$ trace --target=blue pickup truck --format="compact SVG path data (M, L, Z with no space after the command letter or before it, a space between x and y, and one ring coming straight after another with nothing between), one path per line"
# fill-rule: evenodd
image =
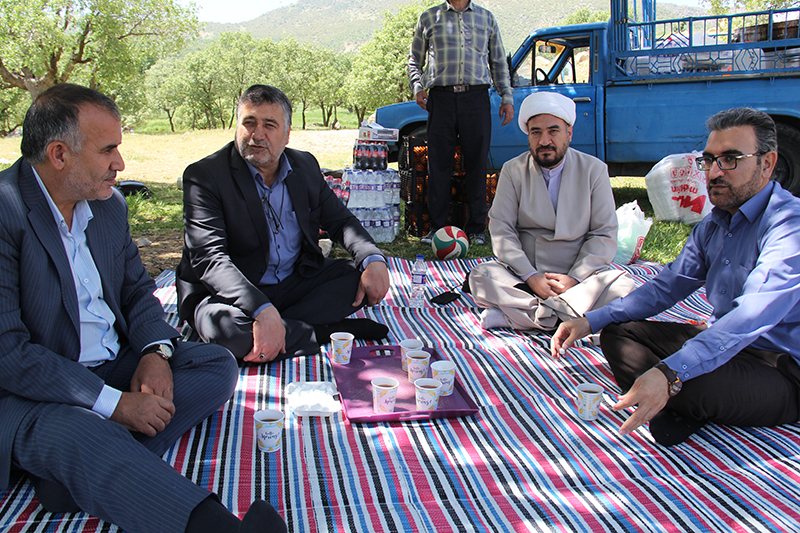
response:
M629 12L627 0L612 0L612 19L608 22L548 28L534 31L509 59L516 110L527 95L542 90L561 92L577 103L577 117L571 146L606 161L611 175L641 176L666 155L703 149L707 135L705 119L721 109L748 106L768 112L778 124L779 160L774 179L800 197L800 36L797 31L800 8L658 21L652 15L643 22L634 22L620 14ZM491 88L492 116L492 138L489 156L489 169L500 169L503 163L528 149L526 137L513 122L503 128L497 115L501 97ZM400 135L424 136L427 114L412 101L379 108L375 119L381 126L400 129ZM390 158L396 161L398 146L394 146Z

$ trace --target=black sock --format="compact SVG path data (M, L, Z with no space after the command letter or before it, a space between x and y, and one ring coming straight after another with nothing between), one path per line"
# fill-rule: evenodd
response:
M202 501L195 507L190 515L185 531L185 533L238 533L241 525L241 521L219 502L216 496L212 494Z
M347 332L353 334L356 339L379 340L385 338L388 334L388 327L372 320L364 318L358 318L356 319L345 319L335 324L314 326L316 342L320 344L325 344L330 342L330 334L337 332Z
M81 510L65 486L57 481L47 480L31 475L31 482L34 488L36 496L43 508L47 511L53 513L71 513L80 512Z
M667 447L679 444L685 441L693 434L705 425L705 421L698 420L685 417L670 409L665 408L651 419L649 427L651 434L657 443Z
M262 500L255 500L251 505L243 519L239 533L286 533L287 527L284 520L273 506Z

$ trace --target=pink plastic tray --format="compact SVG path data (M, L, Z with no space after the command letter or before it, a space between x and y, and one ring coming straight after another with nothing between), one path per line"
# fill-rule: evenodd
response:
M349 364L344 365L331 362L340 395L343 411L350 422L372 422L418 420L467 416L475 414L478 408L461 384L457 374L453 394L439 397L438 409L433 411L416 411L414 385L408 381L407 373L402 370L400 349L397 345L387 346L376 346L354 347ZM373 413L371 380L376 377L392 377L400 382L394 413L378 414ZM423 348L431 354L431 361L442 359L435 349Z

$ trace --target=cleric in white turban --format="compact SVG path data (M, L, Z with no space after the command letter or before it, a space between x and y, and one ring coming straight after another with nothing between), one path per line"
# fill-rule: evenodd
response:
M518 117L519 126L523 133L528 134L528 120L532 117L542 114L549 114L562 119L570 126L574 126L576 115L576 107L574 101L570 98L559 93L551 92L541 91L530 95L524 99L521 105Z
M469 274L469 285L476 303L485 310L481 313L481 325L486 329L510 327L519 330L554 330L559 322L577 317L631 291L635 284L623 271L609 267L617 248L617 223L614 200L606 165L598 159L570 147L576 116L576 106L572 99L559 93L542 90L523 99L518 115L519 127L527 135L529 150L504 163L489 216L489 228L493 250L499 260L478 264Z

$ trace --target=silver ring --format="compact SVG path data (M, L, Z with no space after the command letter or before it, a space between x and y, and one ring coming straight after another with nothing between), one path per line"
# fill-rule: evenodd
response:
M265 357L265 353L264 355L263 353L259 355L260 360L261 359L264 359Z

